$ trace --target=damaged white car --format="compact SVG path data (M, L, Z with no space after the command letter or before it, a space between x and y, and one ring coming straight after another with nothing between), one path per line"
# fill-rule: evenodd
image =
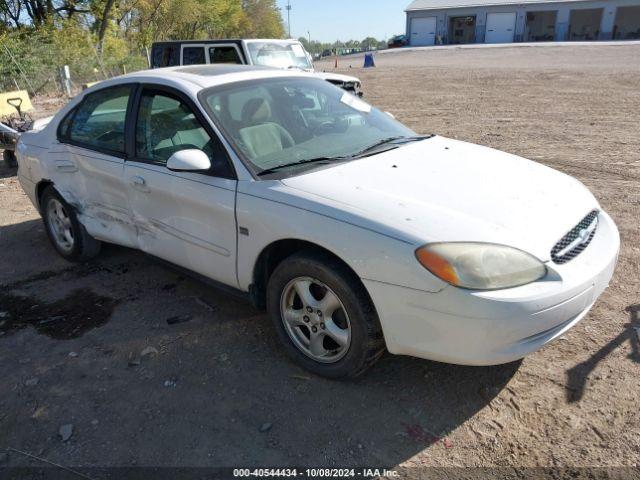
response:
M23 134L18 145L19 178L24 190L42 214L51 243L69 261L87 260L97 254L103 241L136 248L248 294L257 306L267 308L287 353L305 368L328 377L355 376L369 367L385 351L470 366L497 364L519 359L561 335L583 318L609 283L620 247L616 225L579 181L537 163L491 149L437 136L421 136L354 96L304 72L256 69L244 66L195 66L144 71L103 82L75 98L41 131Z

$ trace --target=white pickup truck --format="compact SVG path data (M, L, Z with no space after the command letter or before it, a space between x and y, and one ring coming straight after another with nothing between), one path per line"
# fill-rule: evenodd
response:
M266 39L227 39L223 40L207 40L175 41L155 42L152 46L150 62L151 68L157 68L184 65L211 64L243 64L284 69L296 69L311 72L331 83L358 96L362 96L361 81L355 77L335 73L319 72L315 71L311 57L300 42L296 40Z

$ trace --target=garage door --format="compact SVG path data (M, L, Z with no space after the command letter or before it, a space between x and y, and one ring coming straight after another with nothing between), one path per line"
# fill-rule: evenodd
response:
M514 41L516 15L515 11L510 13L489 13L487 16L486 28L485 43L509 43Z
M411 21L411 33L410 44L413 46L435 45L436 27L436 17L424 17L422 18L413 18Z

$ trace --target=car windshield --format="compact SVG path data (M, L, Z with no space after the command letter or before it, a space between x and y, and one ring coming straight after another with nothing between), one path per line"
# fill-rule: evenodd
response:
M249 42L248 47L252 60L253 64L283 69L293 68L297 68L310 71L313 67L308 58L306 52L300 43L263 42Z
M230 141L248 162L256 174L286 167L307 164L316 161L345 161L383 145L401 138L415 138L415 133L388 115L374 108L359 98L320 79L319 78L275 78L263 80L253 80L206 89L200 96L205 108Z

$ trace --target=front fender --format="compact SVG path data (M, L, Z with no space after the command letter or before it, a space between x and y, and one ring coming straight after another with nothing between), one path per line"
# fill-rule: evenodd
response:
M247 292L253 281L254 268L260 254L268 245L280 240L300 240L314 244L334 254L348 265L360 278L398 285L428 292L439 292L446 284L429 273L415 260L414 252L418 245L408 239L385 234L332 215L330 209L319 205L310 204L292 195L287 195L265 186L266 182L239 182L236 209L239 232L238 239L237 266L238 282L241 289Z

